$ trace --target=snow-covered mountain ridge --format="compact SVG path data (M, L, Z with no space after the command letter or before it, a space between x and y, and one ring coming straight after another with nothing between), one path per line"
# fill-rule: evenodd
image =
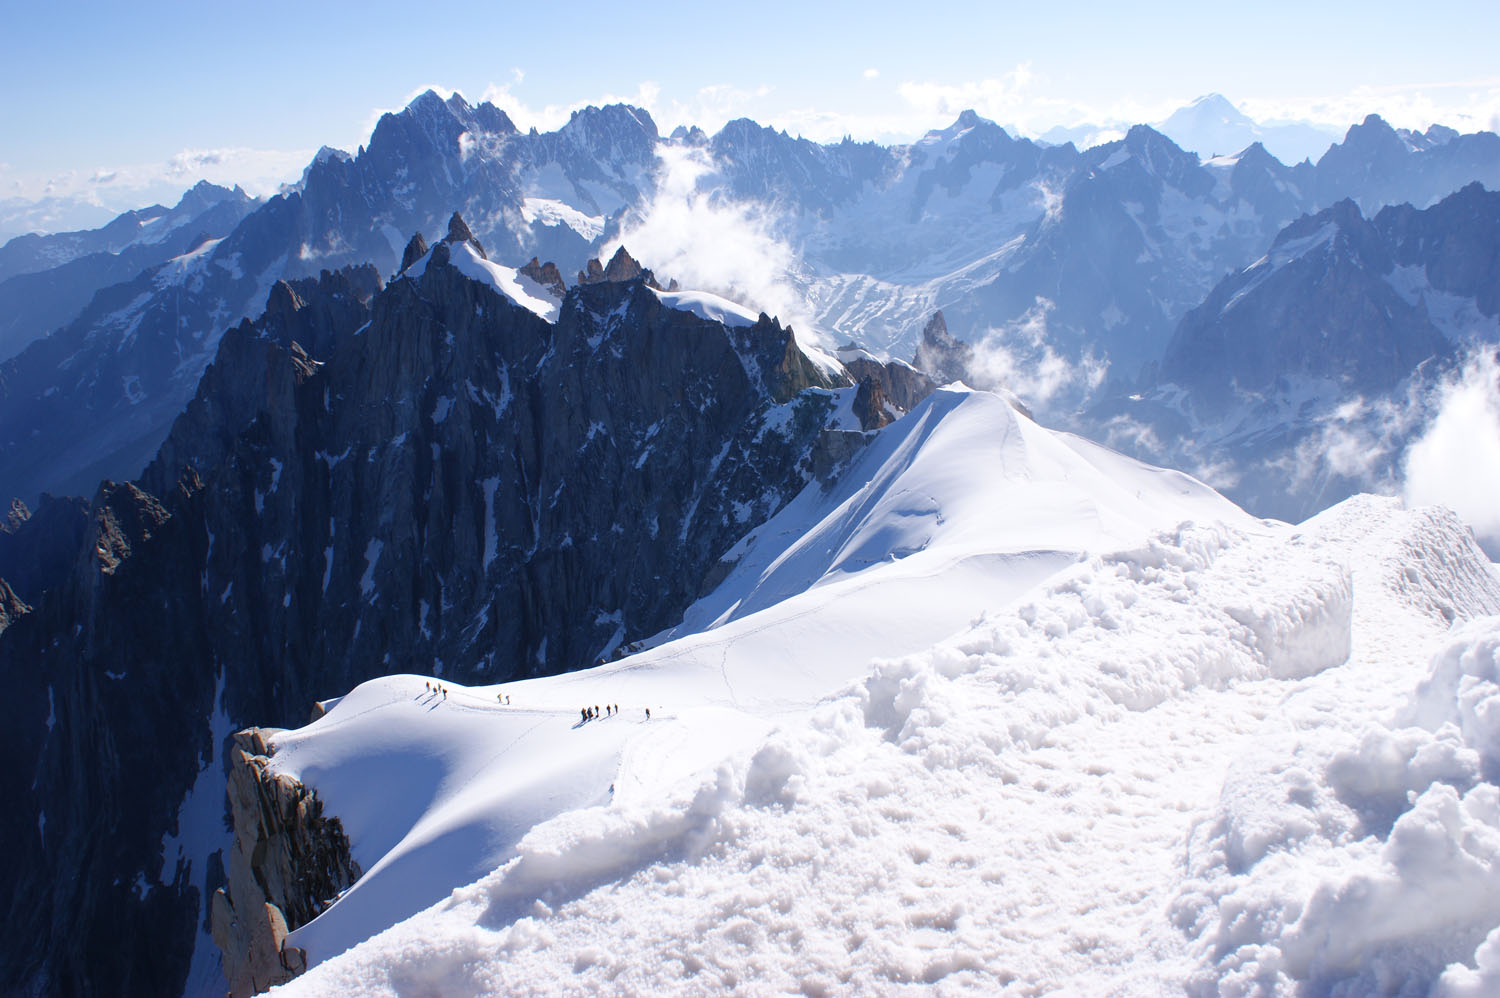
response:
M544 993L816 990L832 994L928 989L958 993L1219 991L1234 986L1289 992L1301 983L1363 991L1381 981L1479 994L1475 949L1500 920L1484 897L1500 866L1500 822L1481 705L1493 702L1500 585L1467 529L1449 514L1360 497L1298 528L1267 524L1186 526L1146 537L1144 545L1082 560L931 648L873 661L794 708L748 723L745 706L706 705L631 663L532 683L427 695L420 676L395 676L358 689L309 728L276 736L277 762L362 818L353 840L397 842L404 856L486 813L508 831L486 841L494 871L338 957L317 920L296 936L318 965L280 993L396 995L423 988L469 994L523 987ZM391 738L420 739L386 763L397 773L419 758L439 767L419 780L439 797L394 828L351 765ZM535 800L592 782L595 802L534 824ZM573 702L619 698L621 715L580 724ZM465 879L467 868L430 850L421 880ZM527 744L546 741L549 782L524 779ZM739 679L739 686L782 688L784 672ZM360 906L358 887L325 913L330 933L342 906ZM1439 908L1415 901L1437 882L1449 895ZM1387 900L1379 912L1357 899L1370 888ZM801 622L781 622L789 649ZM799 660L811 672L825 663L815 653ZM1480 952L1481 976L1499 969Z
M169 256L95 295L78 318L0 366L0 480L21 492L75 487L94 498L16 505L0 527L0 655L13 722L0 727L8 866L0 991L222 993L203 914L224 877L223 766L235 727L301 724L312 700L383 689L404 708L403 675L499 697L517 684L538 698L533 764L474 807L451 781L417 788L401 821L376 829L349 810L365 877L340 905L319 894L288 910L296 936L319 961L456 886L522 860L490 920L518 926L568 905L537 886L574 858L616 887L639 874L605 793L667 853L653 864L687 898L704 872L691 861L706 821L758 822L761 807L809 806L769 832L794 857L837 850L798 824L812 807L850 842L914 819L935 785L913 776L910 798L826 778L831 800L796 795L816 760L781 769L777 731L795 731L792 759L814 760L829 731L863 751L914 750L866 768L907 779L907 764L991 798L980 772L943 773L943 759L984 760L963 731L1027 770L1008 798L1057 817L1058 730L1112 736L1181 743L1180 726L1245 734L1360 648L1361 538L1308 525L1298 542L1175 472L1156 471L1016 415L1004 397L1057 413L1098 394L1140 395L1181 416L1191 384L1149 395L1178 316L1268 315L1298 274L1354 275L1335 314L1429 318L1390 355L1348 356L1354 337L1291 343L1257 373L1277 396L1239 438L1277 437L1330 398L1324 374L1374 370L1380 388L1472 315L1492 315L1482 187L1439 202L1455 180L1492 182L1495 135L1403 135L1372 118L1316 163L1286 167L1257 146L1206 163L1145 125L1090 151L1020 141L970 112L908 147L806 143L750 122L662 139L638 108L586 109L555 134L521 134L498 109L426 95L381 122L366 150L320 152L298 185L209 238L134 244ZM944 949L967 915L940 893L908 920L835 911L840 893L807 881L797 923L842 926L767 975L817 965L805 991L1024 983L1090 957L1086 939L1020 973L1021 952L980 932ZM1252 953L1234 913L1263 887L1238 881L1259 816L1227 809L1224 870L1213 834L1191 847L1207 903L1183 885L1173 909L1216 940L1212 964L1175 948L1208 938L1099 905L1090 931L1129 923L1203 992L1225 979L1344 974L1350 963L1292 934L1299 901L1266 905ZM1480 567L1451 517L1350 506L1424 597L1386 607L1391 628L1484 610ZM799 929L767 912L730 940L711 918L679 910L681 971L714 966L724 989L750 972L728 954ZM1402 735L1465 800L1438 823L1482 839L1486 798L1469 741ZM1395 803L1347 803L1360 781L1310 757L1354 818L1312 793L1329 840L1381 839ZM644 743L621 721L554 729L587 701L619 701L602 677L667 710ZM1195 772L1190 813L1204 814L1238 747L1193 741L1219 768L1167 747L1152 773ZM469 716L472 743L417 739L486 789L496 700ZM1134 778L1162 818L1143 857L1186 856L1172 780ZM1012 388L1006 397L949 389L883 354L915 344L923 366ZM1138 882L1121 873L1112 899L1161 907L1179 866ZM642 239L645 261L691 285L667 291L621 249L607 267L588 257ZM935 884L857 881L886 913ZM965 833L1022 861L1039 843L988 828ZM1474 906L1436 959L1473 959ZM1385 424L1389 397L1340 401L1341 414ZM1382 659L1387 703L1410 691L1410 665ZM1384 949L1379 958L1427 981L1442 969ZM898 797L850 819L837 810L860 793ZM778 852L741 854L710 834L713 853L753 867ZM911 840L913 868L929 863L938 825ZM598 748L597 754L553 753L552 735ZM335 805L340 781L298 768ZM1066 896L1037 872L1031 897ZM693 989L653 975L638 990ZM994 708L975 720L957 689ZM1371 210L1388 197L1435 206ZM624 656L594 673L543 678ZM1092 850L1126 853L1123 832ZM1327 446L1337 463L1366 450Z
M226 331L196 393L138 483L101 483L91 502L16 506L0 530L0 571L26 606L0 631L0 658L15 713L0 742L17 762L0 783L12 805L0 819L19 859L0 868L0 886L28 916L6 926L16 945L0 951L0 988L90 992L105 978L151 993L214 991L218 958L203 921L212 892L224 882L223 758L236 727L301 722L313 701L418 660L452 681L493 682L584 667L676 623L723 552L810 483L830 479L864 447L870 429L900 413L831 359L803 354L790 328L702 292L660 292L624 252L540 315L526 304L550 288L489 261L456 216L445 236L384 287L368 265L272 286L265 315Z
M621 105L583 109L555 133L522 134L499 108L426 93L378 123L368 144L351 155L324 149L309 165L300 183L258 207L174 263L131 276L115 256L107 288L61 268L25 277L59 283L69 308L36 311L13 336L15 348L32 344L0 370L0 480L30 503L43 491L87 493L99 477L127 478L139 472L191 396L225 328L260 311L274 282L365 262L390 275L411 233L435 231L454 209L462 212L495 262L517 268L534 256L570 272L626 236L650 266L669 267L693 229L717 234L691 243L709 280L697 286L720 292L755 272L746 296L833 344L853 339L884 357L910 357L932 312L942 308L959 339L988 342L988 379L1019 391L1037 411L1063 415L1112 384L1130 387L1160 355L1178 319L1205 296L1222 275L1261 256L1278 230L1299 215L1352 196L1368 211L1402 200L1423 207L1470 181L1500 185L1495 135L1402 134L1370 118L1316 162L1285 166L1258 146L1204 163L1146 125L1090 151L1017 139L971 112L911 145L816 144L740 119L710 137L694 129L663 138L645 112Z

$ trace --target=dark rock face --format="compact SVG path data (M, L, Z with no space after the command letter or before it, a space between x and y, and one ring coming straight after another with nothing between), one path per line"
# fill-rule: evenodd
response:
M456 243L467 243L472 245L482 259L489 259L482 246L461 216L456 210L449 219L448 230L443 242L451 244Z
M414 234L403 251L398 273L403 273L414 263L428 253L428 247L423 235L419 232Z
M936 383L926 374L900 361L882 363L862 352L840 351L840 358L856 384L872 383L867 395L873 404L876 394L883 405L887 403L901 413L909 412L935 389Z
M205 554L203 528L191 529L199 492L187 481L162 503L127 485L104 484L91 504L87 537L73 553L73 569L64 584L43 594L34 609L0 633L0 673L8 684L6 724L0 726L0 746L14 763L0 777L0 787L13 803L0 820L12 857L0 870L9 943L0 959L0 991L15 994L180 994L201 914L203 872L164 858L163 837L175 831L177 810L203 759L214 758L206 719L214 712L214 656L203 626L203 594L197 569Z
M1223 492L1252 512L1296 522L1357 491L1393 490L1401 482L1403 453L1436 411L1436 385L1467 348L1492 349L1500 337L1500 196L1475 184L1422 211L1407 205L1385 208L1368 220L1351 199L1286 226L1264 259L1224 279L1201 306L1184 316L1161 364L1159 382L1141 393L1107 400L1087 414L1094 433L1149 460L1191 469L1215 469Z
M1436 327L1423 299L1408 300L1391 280L1397 264L1420 269L1433 289L1475 298L1478 310L1493 315L1500 305L1495 288L1500 250L1500 195L1488 194L1475 184L1425 212L1402 205L1367 221L1351 199L1288 226L1277 238L1267 258L1222 282L1202 305L1185 316L1162 362L1161 379L1190 388L1200 410L1213 413L1235 403L1235 392L1262 394L1289 376L1328 379L1360 394L1387 393L1428 359L1445 359L1454 346Z
M1491 319L1500 314L1500 193L1474 182L1427 209L1419 210L1408 204L1382 209L1373 221L1396 266L1420 268L1429 286L1437 291L1473 300L1478 313Z
M163 861L163 843L192 787L222 786L227 745L213 733L258 722L301 724L310 703L411 662L456 681L494 681L579 668L676 622L720 554L810 481L834 398L829 381L774 319L732 329L665 306L640 278L573 288L552 326L432 255L424 274L361 297L374 272L344 271L275 288L267 315L226 332L194 399L137 485L103 485L88 508L84 538L67 552L70 570L0 635L0 670L13 692L1 742L11 761L0 781L13 805L0 819L14 858L0 873L11 945L0 956L0 991L179 993L214 890L225 882L222 839L199 840Z
M550 261L544 264L540 263L537 257L532 257L530 261L519 269L519 273L531 279L551 291L556 297L560 298L566 293L566 287L561 274L556 264Z
M89 502L79 498L57 498L44 494L36 511L32 511L18 500L14 500L4 523L0 525L0 576L12 585L23 599L36 600L46 590L61 584L70 572L88 526Z
M943 313L939 310L933 314L924 327L912 363L917 370L928 373L936 384L946 384L956 381L965 381L971 377L971 372L974 348L970 343L956 339L949 331Z
M270 285L370 261L382 275L393 273L403 258L400 233L437 231L457 208L468 219L486 221L466 237L494 257L516 263L543 249L574 267L594 252L597 235L584 236L565 226L525 222L523 178L536 171L553 169L577 185L576 194L598 216L618 212L646 196L635 184L651 174L657 133L645 112L620 106L582 110L561 131L533 136L519 134L504 113L486 103L473 108L457 95L445 101L428 91L400 113L382 116L367 147L352 157L325 149L309 165L299 185L216 231L223 240L193 243L203 252L137 266L94 295L73 297L76 318L0 365L0 480L11 495L32 502L42 491L88 493L100 477L131 478L149 461L211 360L224 329L262 309Z

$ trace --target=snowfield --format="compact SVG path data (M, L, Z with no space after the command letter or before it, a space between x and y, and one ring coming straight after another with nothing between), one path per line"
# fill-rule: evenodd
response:
M276 736L274 768L300 776L342 818L365 876L292 939L315 966L278 993L311 995L804 993L1147 994L1399 993L1495 994L1500 980L1500 618L1500 583L1465 525L1449 512L1359 496L1297 527L1253 520L1197 482L1036 426L993 395L947 389L883 432L830 488L811 487L735 549L725 581L650 650L588 672L432 696L419 675L392 676L356 688L311 726ZM580 707L619 703L620 714L583 723Z

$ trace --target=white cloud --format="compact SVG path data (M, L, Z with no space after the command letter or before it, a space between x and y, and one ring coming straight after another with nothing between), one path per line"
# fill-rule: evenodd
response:
M811 321L811 311L792 280L799 261L791 248L771 235L773 218L763 206L726 200L719 191L712 198L703 188L714 167L703 150L677 147L662 148L655 195L642 212L626 219L619 237L602 249L605 258L621 244L664 282L674 278L685 288L717 293L757 311L763 311L794 327L802 344L829 346Z
M1407 449L1404 462L1403 496L1409 505L1440 504L1453 509L1473 526L1492 552L1500 545L1500 442L1500 366L1492 353L1478 352L1469 359L1458 376L1443 386L1437 414L1427 425L1421 437Z
M863 71L863 77L866 79L875 79L880 75L878 69L874 68L868 68Z
M238 184L255 197L275 194L283 184L296 181L315 150L278 150L237 147L209 149L184 149L156 162L102 166L41 174L13 174L0 169L0 188L7 202L0 218L0 240L22 231L59 231L100 225L116 214L155 203L174 204L186 189L203 180L228 187Z
M1077 391L1090 392L1102 384L1109 365L1087 350L1080 359L1069 359L1057 353L1049 342L1047 320L1055 305L1051 300L1039 297L1020 319L989 330L975 345L970 370L979 387L1003 387L1013 392L1030 406L1044 407L1061 393Z
M1247 115L1259 121L1300 120L1343 129L1373 112L1394 126L1422 130L1437 122L1465 132L1480 130L1500 130L1500 77L1475 80L1438 82L1376 87L1364 86L1342 94L1273 99L1248 98L1235 102Z
M686 100L664 98L660 85L652 81L642 81L633 93L607 93L573 102L532 106L512 91L512 84L490 84L479 99L493 103L507 113L520 129L535 127L541 131L555 130L565 124L573 112L590 105L600 106L621 103L645 109L664 134L678 125L697 125L711 132L723 126L727 121L754 113L758 103L774 92L768 84L748 89L716 84L701 87Z

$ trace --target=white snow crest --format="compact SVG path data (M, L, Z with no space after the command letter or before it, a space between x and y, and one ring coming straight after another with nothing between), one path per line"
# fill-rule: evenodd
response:
M1237 680L1307 676L1344 662L1350 648L1351 590L1348 570L1320 549L1290 539L1281 543L1283 558L1247 557L1242 533L1231 528L1186 525L1174 533L1159 535L1140 549L1091 560L1064 574L1011 616L981 625L950 645L876 667L863 692L866 721L909 750L933 753L933 764L958 765L972 760L953 756L959 745L994 750L1045 745L1055 728L1087 716L1147 710L1198 687L1221 688ZM961 704L981 697L995 700L995 710L963 710Z
M616 774L614 803L559 815L532 828L497 872L356 949L312 968L288 993L395 993L388 982L419 980L444 993L494 993L519 988L673 994L713 991L884 993L928 985L987 995L1010 979L1067 990L1093 968L1151 959L1137 931L1116 931L1117 915L1100 893L1139 897L1142 880L1120 877L1102 885L1087 872L1101 854L1067 844L1093 827L1070 813L1079 775L1056 771L1069 747L1095 758L1088 778L1115 794L1156 792L1157 780L1135 778L1128 756L1091 750L1109 740L1103 725L1185 696L1192 688L1266 679L1284 656L1296 657L1301 672L1338 663L1340 644L1326 633L1348 625L1348 577L1343 565L1314 543L1273 536L1256 569L1244 534L1232 528L1184 526L1133 551L1078 563L1025 605L926 652L883 663L798 723L761 735L698 778L634 790L631 749ZM1138 807L1179 827L1175 812L1134 802L1094 818L1134 833ZM1256 610L1251 627L1198 594L1201 582ZM1015 929L1052 916L1066 907L1071 931L1042 920L1034 932ZM1064 942L1039 949L1034 936L1056 932ZM1278 571L1288 580L1257 594Z
M1198 969L1187 981L1190 994L1290 993L1307 984L1317 993L1491 995L1500 981L1500 651L1500 619L1494 613L1500 590L1465 526L1447 511L1430 509L1390 514L1389 500L1355 499L1302 526L1330 538L1367 530L1372 540L1356 553L1355 577L1367 603L1356 620L1357 643L1343 684L1307 689L1284 703L1280 733L1267 734L1228 772L1218 805L1188 838L1188 873L1169 914L1198 949ZM1440 641L1422 680L1384 709L1378 690L1399 689L1418 647L1411 634L1440 632L1454 619L1466 620Z

